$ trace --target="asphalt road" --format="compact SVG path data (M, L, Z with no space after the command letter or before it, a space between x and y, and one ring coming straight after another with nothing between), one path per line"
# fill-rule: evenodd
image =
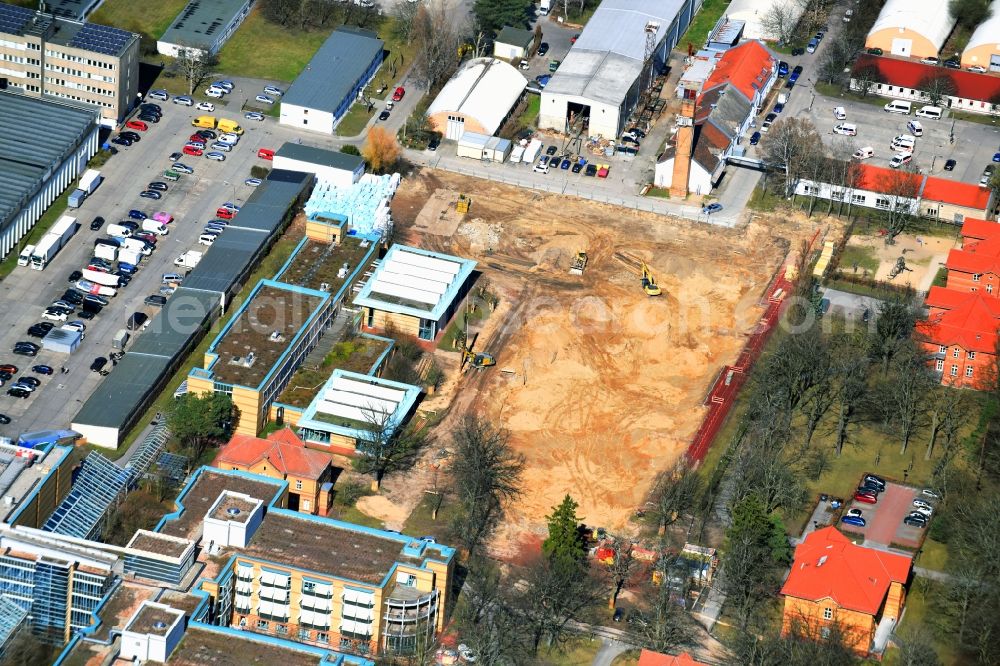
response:
M140 142L123 149L101 169L104 181L79 210L68 212L78 218L81 228L42 272L19 266L4 280L0 298L0 312L5 313L0 331L0 363L12 363L24 371L36 364L48 364L57 370L52 377L39 376L43 384L26 400L16 399L0 390L0 412L12 418L12 423L0 426L0 436L15 436L21 432L67 426L102 378L88 369L94 357L109 355L113 334L124 326L128 317L138 310L153 316L155 308L142 304L145 297L159 292L162 273L178 271L171 262L186 249L207 249L196 242L204 223L213 218L215 209L225 201L243 202L252 190L243 184L253 164L270 164L255 157L258 146L277 148L281 143L270 131L277 123L271 118L261 123L244 120L237 108L228 112L218 104L214 115L238 120L247 131L225 162L212 162L203 157L184 156L183 162L195 170L194 175L182 176L159 201L144 200L137 195L149 181L158 180L169 163L168 154L179 150L194 130L190 124L192 118L205 112L168 103L160 103L165 113L160 123L150 127ZM86 338L72 357L43 350L34 359L9 353L17 340L35 340L26 335L27 328L38 321L45 307L68 289L67 274L85 266L92 253L93 241L106 233L89 230L89 223L98 214L111 223L125 218L133 207L149 213L164 210L176 217L167 236L161 237L152 256L146 258L135 277L86 328ZM59 374L60 367L67 367L69 374Z

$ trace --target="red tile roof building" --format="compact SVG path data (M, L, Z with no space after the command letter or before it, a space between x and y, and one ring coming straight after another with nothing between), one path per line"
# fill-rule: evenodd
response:
M703 89L708 90L714 87L728 83L741 93L755 108L755 113L776 78L777 59L759 41L747 41L736 47L728 50L718 58L714 69L706 81Z
M902 206L908 202L914 214L947 222L962 223L970 217L979 219L992 217L996 202L996 195L990 189L946 179L900 170L866 164L854 163L848 167L847 185L842 185L800 179L796 186L796 194L815 196L819 198L850 201L853 205L885 210L895 206Z
M912 561L909 557L856 545L832 526L811 532L796 549L793 564L781 592L785 599L783 615L783 632L787 633L794 627L820 636L832 623L837 623L848 641L859 654L866 654L871 650L877 625L884 618L900 618L905 597L905 585L909 577Z
M333 471L330 454L306 448L301 439L288 427L270 434L264 439L237 433L220 451L212 465L218 468L247 471L285 480L289 483L289 509L326 516L332 503Z
M704 663L695 661L689 654L685 653L676 656L659 653L644 649L641 652L637 666L706 666Z
M863 54L857 60L852 72L851 88L859 90L858 74L868 69L877 72L877 83L870 89L873 93L892 98L907 100L930 105L922 90L927 80L942 77L949 78L955 90L954 94L946 97L948 107L983 114L1000 115L1000 77L924 64L913 60Z
M945 287L931 287L925 301L929 317L916 325L915 336L932 358L933 368L939 374L942 384L965 388L982 389L990 387L995 380L997 335L1000 324L1000 223L968 218L962 228L963 248L951 250L946 262L947 278Z

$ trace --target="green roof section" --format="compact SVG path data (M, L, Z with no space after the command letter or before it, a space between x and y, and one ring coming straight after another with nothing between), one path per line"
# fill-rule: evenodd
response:
M363 167L365 163L362 157L341 152L293 143L285 142L274 155L280 157L354 172Z
M504 26L496 37L495 42L528 48L534 38L534 34L529 30L508 26Z

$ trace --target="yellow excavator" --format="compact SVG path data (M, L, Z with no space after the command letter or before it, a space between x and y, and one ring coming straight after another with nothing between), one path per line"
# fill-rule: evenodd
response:
M462 349L462 366L467 362L475 369L482 369L496 365L496 360L494 356L486 352L474 352L464 345Z
M661 288L656 284L655 279L645 262L640 260L642 274L641 281L644 292L649 296L656 296L661 295Z

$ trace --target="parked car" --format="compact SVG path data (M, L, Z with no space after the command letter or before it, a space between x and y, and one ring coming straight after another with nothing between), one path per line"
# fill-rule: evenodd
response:
M244 114L245 119L250 120L259 121L263 121L265 118L264 114L257 112L248 112Z
M141 136L135 132L129 131L123 131L119 135L134 142L138 142L141 140Z
M269 105L274 103L274 99L265 95L255 95L255 101L265 104Z
M204 151L200 148L197 148L189 145L185 145L183 149L183 153L187 155L194 156L202 156Z
M211 152L205 153L205 157L210 160L217 161L225 161L226 155L220 152Z
M148 98L163 101L167 101L169 98L169 94L164 90L157 89L155 90L151 90L147 95Z
M31 369L33 373L44 375L53 375L53 368L50 366L42 364L37 365L33 365Z
M537 56L543 56L547 54L550 48L549 44L545 42L541 42L537 50Z
M777 103L773 108L773 113L778 114L782 113L782 112L784 108L784 104L781 103Z
M854 500L859 502L871 504L877 504L878 498L876 494L872 492L859 491L854 494Z
M152 190L163 192L167 191L169 189L167 184L163 182L159 181L155 181L148 184L147 189Z
M788 63L784 61L780 61L778 67L778 76L782 78L787 76L790 70Z
M861 509L855 508L850 508L846 513L846 515L851 516L862 517L863 513Z
M214 112L215 108L214 104L207 102L201 102L196 105L197 110L208 112Z
M178 173L187 174L193 174L194 170L189 166L179 162L175 162L171 168L173 170Z
M932 489L926 488L921 491L921 496L932 499L940 499L940 495Z
M921 529L925 528L927 524L927 520L925 518L909 515L902 520L905 525L916 527Z
M133 141L127 138L123 137L119 135L111 140L111 143L127 147L132 145Z
M192 106L194 102L192 98L188 96L178 96L173 98L173 103L185 106Z
M108 359L104 357L96 357L90 366L90 370L94 372L99 372L108 364Z
M953 171L957 165L957 161L954 159L949 159L945 162L944 169L946 171Z
M378 121L384 121L390 118L390 111L386 110L382 110L378 117Z
M257 187L261 185L263 181L259 178L249 178L244 181L246 186L253 187Z
M96 216L90 224L90 229L95 231L100 229L104 225L105 221L104 217Z
M719 203L712 203L707 205L702 208L702 214L710 215L723 210L723 205Z
M160 192L148 190L146 190L139 193L140 197L158 200L162 198L162 194Z
M841 518L841 523L854 526L861 527L866 527L866 520L860 516L846 515Z
M392 99L394 102L398 102L402 100L405 94L405 90L404 87L400 86L395 89L392 96Z
M7 394L13 397L21 399L28 399L31 395L31 391L18 387L13 387L7 390Z
M268 95L279 97L283 95L283 91L277 87L271 86L266 86L263 88L263 92Z
M873 474L865 474L863 478L863 482L867 483L871 483L879 487L883 492L886 487L886 482L883 478Z

